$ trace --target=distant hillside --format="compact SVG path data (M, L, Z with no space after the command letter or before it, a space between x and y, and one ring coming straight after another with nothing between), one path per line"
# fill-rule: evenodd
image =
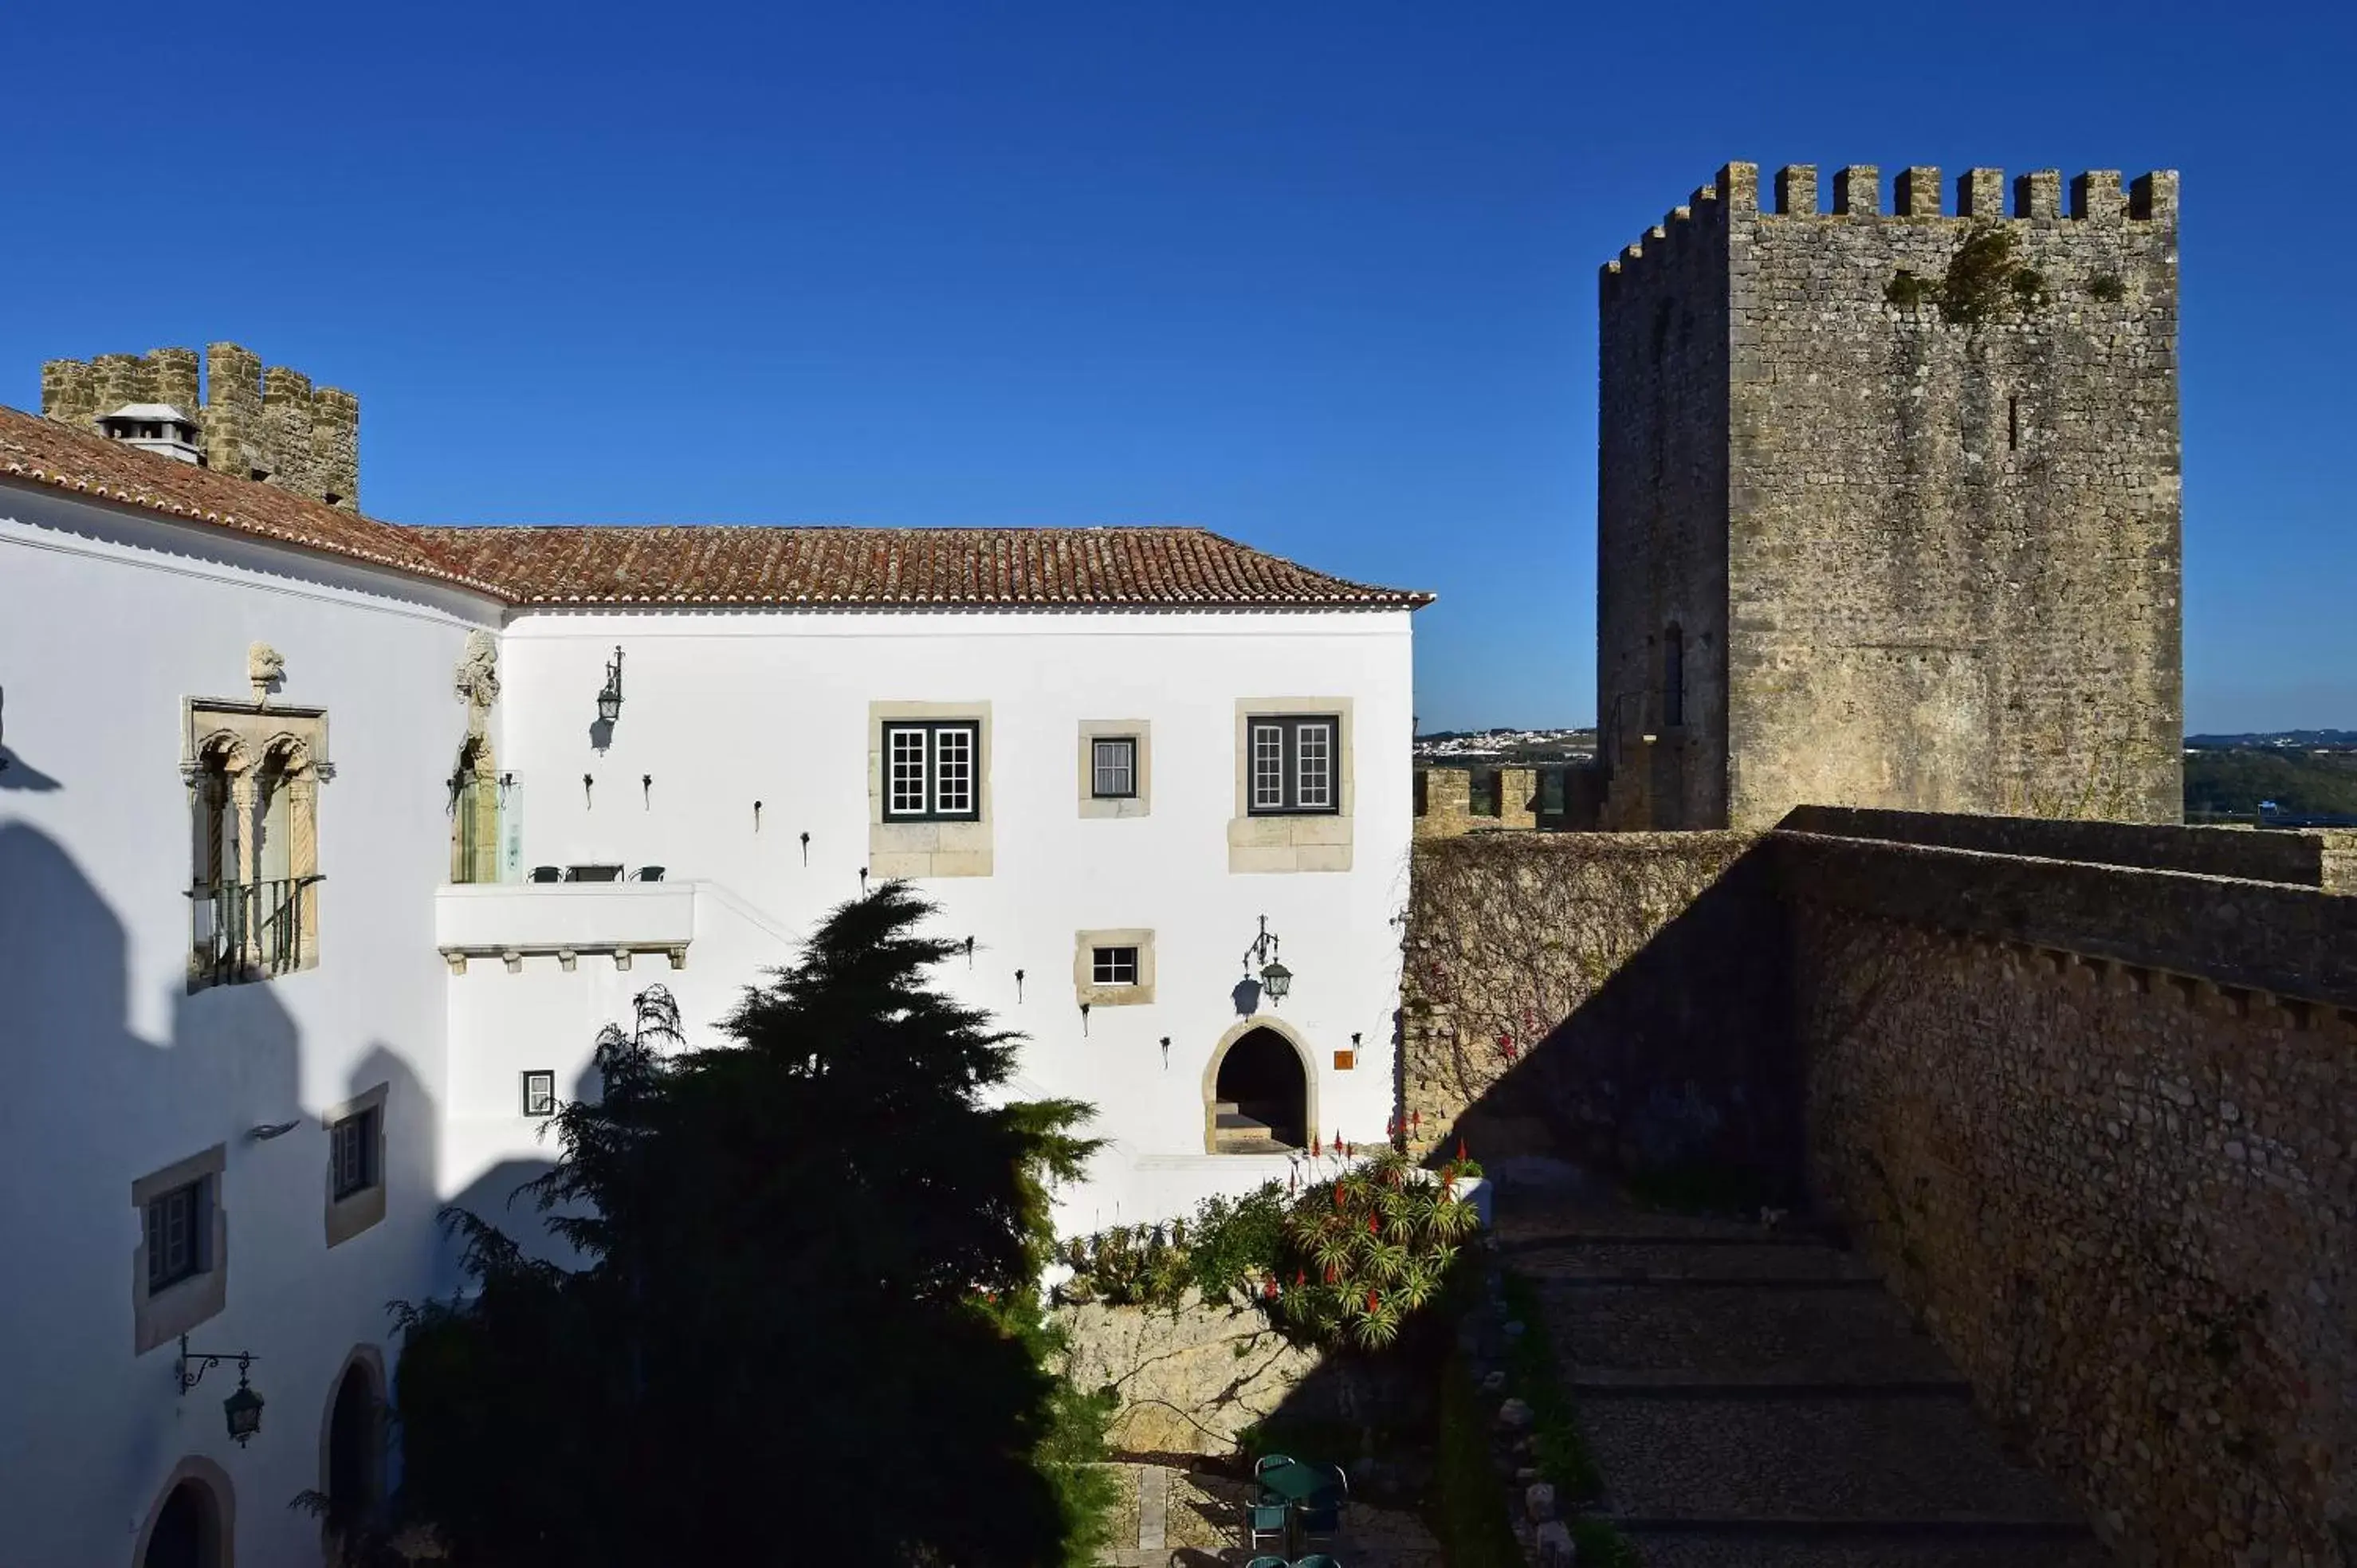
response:
M2327 728L2260 733L2188 736L2184 744L2190 748L2223 749L2259 747L2333 747L2357 748L2357 731Z
M2295 815L2357 815L2357 751L2318 756L2302 749L2279 750L2266 746L2211 748L2206 746L2185 757L2185 804L2188 813L2211 812L2255 813L2263 801L2273 801L2282 813ZM2349 732L2298 732L2304 735L2332 735ZM2189 746L2208 737L2189 738Z

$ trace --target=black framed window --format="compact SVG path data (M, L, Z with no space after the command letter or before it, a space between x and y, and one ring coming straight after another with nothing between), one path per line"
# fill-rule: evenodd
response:
M1092 742L1092 796L1102 799L1135 798L1137 793L1137 742L1135 736L1098 737Z
M979 720L942 721L893 721L882 725L885 779L884 814L887 820L979 820Z
M146 1234L146 1289L151 1295L206 1271L210 1214L210 1180L209 1176L166 1192L146 1203L145 1219Z
M1338 813L1340 810L1340 719L1336 715L1254 716L1248 721L1248 807L1249 814Z
M332 1188L335 1199L342 1200L376 1185L381 1176L377 1167L378 1119L382 1112L372 1107L337 1122L330 1126Z
M1092 983L1098 985L1134 985L1138 983L1138 949L1134 946L1096 947L1092 950Z
M522 1100L523 1112L526 1116L542 1117L553 1115L556 1108L554 1090L554 1072L548 1069L534 1069L522 1072Z

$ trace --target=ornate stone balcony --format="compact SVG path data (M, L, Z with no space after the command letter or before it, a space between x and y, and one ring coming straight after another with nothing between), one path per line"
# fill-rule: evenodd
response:
M618 969L629 969L637 954L662 955L673 969L685 967L687 950L694 937L698 884L692 882L609 882L451 885L437 890L435 942L454 973L463 973L471 959L500 959L512 973L530 957L554 958L569 972L584 955L610 960Z

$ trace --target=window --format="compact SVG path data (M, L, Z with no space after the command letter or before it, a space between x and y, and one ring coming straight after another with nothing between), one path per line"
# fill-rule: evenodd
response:
M191 805L189 987L257 981L317 964L319 902L317 793L334 769L326 758L327 722L321 712L204 700L188 703L182 769Z
M1156 970L1153 930L1145 927L1076 931L1072 964L1074 1001L1095 1007L1148 1006L1155 1001Z
M1132 799L1137 794L1136 741L1133 736L1094 738L1092 743L1092 794L1096 799Z
M337 1122L330 1128L332 1189L335 1199L343 1200L377 1185L382 1176L376 1166L380 1110L369 1109Z
M884 726L884 753L886 771L885 814L888 820L974 821L979 819L979 723L970 720L887 723Z
M146 1291L151 1296L207 1271L207 1244L210 1223L210 1189L211 1178L208 1176L171 1188L150 1199L145 1206L146 1250Z
M1095 985L1134 986L1138 981L1138 949L1133 945L1092 948L1092 983Z
M552 1069L526 1070L522 1075L523 1114L532 1117L544 1117L552 1115L556 1108L554 1091L554 1074Z
M1300 716L1254 717L1249 724L1249 811L1251 814L1338 813L1340 790L1336 774L1340 721L1335 715Z

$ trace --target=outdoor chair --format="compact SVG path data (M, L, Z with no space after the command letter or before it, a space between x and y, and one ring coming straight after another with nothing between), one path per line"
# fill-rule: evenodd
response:
M533 866L530 875L531 881L534 883L556 883L562 880L563 874L560 867L553 865Z
M1290 1568L1341 1568L1336 1559L1327 1553L1317 1553L1296 1560Z
M1264 1541L1286 1542L1288 1506L1281 1503L1255 1503L1246 1508L1247 1550L1257 1549Z
M1340 1532L1340 1502L1329 1495L1321 1495L1318 1498L1302 1506L1297 1514L1299 1530L1303 1538L1331 1541Z
M1346 1472L1340 1465L1325 1464L1317 1466L1327 1477L1331 1490L1345 1500L1350 1496Z
M1252 1558L1243 1568L1291 1568L1285 1558L1278 1556L1265 1554Z
M646 865L640 868L637 878L641 882L660 882L664 880L666 867L660 865Z
M1254 1461L1253 1473L1256 1481L1270 1471L1294 1463L1290 1456L1280 1454L1268 1454ZM1255 1498L1258 1502L1268 1503L1281 1500L1265 1487L1256 1487Z

